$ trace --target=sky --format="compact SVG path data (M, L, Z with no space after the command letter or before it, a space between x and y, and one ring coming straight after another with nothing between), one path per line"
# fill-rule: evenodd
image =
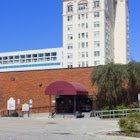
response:
M21 50L39 49L46 48L58 47L62 47L62 0L0 0L0 52L16 51ZM131 60L139 61L140 63L140 0L129 0L130 14L130 44Z

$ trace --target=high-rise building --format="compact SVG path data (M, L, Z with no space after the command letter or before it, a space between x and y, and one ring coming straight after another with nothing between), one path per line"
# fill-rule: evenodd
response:
M129 13L128 4L128 0L117 0L116 9L115 23L114 36L114 62L116 63L127 64L129 61L130 57L129 54L130 56L129 47Z
M39 70L44 69L57 69L61 68L84 67L88 67L92 66L103 65L113 62L115 63L126 64L129 62L129 19L128 0L63 0L63 48L53 48L40 50L18 51L16 52L0 53L0 72L15 71Z
M111 62L124 64L128 63L129 59L128 40L129 35L128 34L129 29L128 7L128 0L64 0L63 3L63 66L68 68L75 67L84 67L89 66L104 65Z

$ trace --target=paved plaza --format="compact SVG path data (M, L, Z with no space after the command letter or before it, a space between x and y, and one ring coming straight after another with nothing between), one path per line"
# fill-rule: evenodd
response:
M50 119L46 117L38 117L34 118L0 118L0 140L135 140L137 138L133 138L114 136L107 136L106 134L109 132L119 131L119 126L118 128L117 120L103 120L96 118L85 118L81 119L69 118L58 118Z

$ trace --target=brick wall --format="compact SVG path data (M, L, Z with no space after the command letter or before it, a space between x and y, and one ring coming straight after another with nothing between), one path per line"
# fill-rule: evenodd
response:
M14 72L0 73L0 109L5 110L6 108L7 100L11 97L15 98L17 101L18 97L21 101L21 105L22 104L26 102L30 99L33 99L33 107L36 108L41 107L45 107L49 106L49 97L45 95L45 88L50 84L58 80L62 80L66 81L77 82L84 85L91 95L94 94L94 90L95 90L92 86L90 78L91 73L93 69L94 68L76 68L72 69L68 69L50 70L35 71L19 72Z

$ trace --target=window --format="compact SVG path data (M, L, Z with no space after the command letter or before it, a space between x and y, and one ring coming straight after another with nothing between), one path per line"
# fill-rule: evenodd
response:
M94 41L94 47L100 47L100 42L98 41Z
M85 17L85 14L81 14L82 19L86 18Z
M3 61L3 64L7 64L7 61Z
M15 56L15 59L19 59L19 56Z
M80 40L80 34L79 32L78 37Z
M31 56L36 57L37 57L37 54L34 54Z
M86 67L88 67L88 61L86 61Z
M37 58L35 58L31 60L34 62L37 62Z
M99 31L94 31L94 38L99 38Z
M50 53L45 53L45 57L46 55L47 57L50 56Z
M88 23L86 23L86 28L88 28Z
M85 42L82 42L81 44L82 48L85 48Z
M97 22L94 22L94 27L99 27L100 26L100 22L99 21L95 21Z
M51 57L51 61L56 61L57 59L57 57Z
M68 63L67 67L70 68L74 67L73 66L72 62L68 62Z
M26 54L26 58L31 58L31 55L29 53L27 56Z
M88 57L88 52L86 52L86 57Z
M72 26L68 26L67 29L68 31L72 31Z
M81 67L80 61L79 63L78 61L78 66Z
M86 33L86 38L88 38L88 33Z
M68 40L72 40L73 38L72 34L68 34Z
M88 19L88 14L86 14L86 19Z
M67 8L67 12L73 12L73 6L70 2L70 4L68 4Z
M31 59L26 59L27 64L28 63L31 62Z
M43 57L44 55L45 54L42 53L38 54L38 57Z
M20 58L23 59L25 58L25 55L21 55Z
M83 51L81 54L82 59L83 58L85 58L85 53Z
M73 17L72 15L71 15L67 17L67 21L72 21Z
M9 56L9 59L13 59L13 56Z
M68 59L71 59L73 57L72 53L68 53L67 56Z
M100 0L94 0L93 2L94 6L92 7L96 8L100 7Z
M12 64L13 62L13 60L10 60L9 63Z
M48 57L44 59L46 60L44 61L50 61L50 57Z
M25 63L25 59L21 59L20 61L21 63Z
M80 15L79 13L78 18L80 21Z
M82 65L82 67L85 67L85 62L83 60Z
M73 45L71 44L69 44L67 48L69 49L73 49Z
M86 42L86 47L88 47L88 42Z
M100 65L100 61L94 61L94 66L96 66Z
M94 55L95 57L99 57L100 55L100 51L94 51Z
M19 60L14 60L14 63L19 63Z
M52 52L51 55L52 56L56 56L58 54L56 52Z
M3 60L7 60L9 58L7 57L3 57Z
M83 33L81 34L82 38L85 38L85 33Z
M97 18L95 17L100 17L100 13L98 12L94 12L94 17Z
M83 29L85 27L85 23L82 23L81 26Z
M78 4L78 9L79 11L83 11L87 9L88 7L88 3L85 1L83 1Z
M82 20L87 19L88 19L88 14L82 14L84 13L80 14L79 13L78 18L79 20L84 19Z

